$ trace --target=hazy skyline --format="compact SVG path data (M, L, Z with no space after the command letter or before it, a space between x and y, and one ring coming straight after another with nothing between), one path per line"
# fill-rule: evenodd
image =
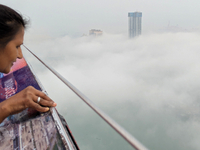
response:
M83 33L88 34L89 30L94 28L96 29L100 29L107 33L128 34L128 12L140 11L143 13L142 24L142 32L144 33L153 31L157 31L161 30L169 25L173 26L177 26L186 29L195 29L199 28L200 22L199 17L200 19L200 9L199 11L200 2L197 0L186 0L182 1L178 0L167 0L169 1L154 0L150 1L146 0L101 0L103 1L86 0L82 1L78 0L69 1L65 0L50 1L46 0L41 1L21 0L16 1L14 0L0 0L0 3L5 4L19 11L29 19L30 17L31 25L30 29L36 34L47 34L51 36L57 36L68 35L74 37L80 37Z

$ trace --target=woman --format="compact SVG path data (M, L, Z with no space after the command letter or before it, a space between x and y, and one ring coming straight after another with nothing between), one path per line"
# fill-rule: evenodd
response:
M23 19L21 15L12 9L4 5L0 5L0 72L8 74L13 64L16 60L17 58L20 59L23 57L22 52L20 47L23 43L24 35L24 31L26 27L27 23L26 20ZM42 92L38 90L37 90L33 87L30 86L15 95L4 101L0 103L0 123L7 117L10 115L18 113L22 111L27 108L31 108L36 109L36 110L41 112L45 112L49 110L49 107L55 107L56 105L49 97Z

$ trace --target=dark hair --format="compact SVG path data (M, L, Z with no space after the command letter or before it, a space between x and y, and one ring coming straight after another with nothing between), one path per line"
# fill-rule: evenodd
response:
M22 27L26 28L27 22L28 24L27 20L23 19L22 15L21 15L14 10L4 5L0 4L0 48L4 48L8 43L9 42L13 39L14 39L15 36Z

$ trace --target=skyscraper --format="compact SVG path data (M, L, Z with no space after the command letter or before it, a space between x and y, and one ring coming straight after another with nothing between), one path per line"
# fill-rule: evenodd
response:
M141 34L142 17L142 13L140 12L130 12L132 13L128 13L129 21L129 37L132 38Z

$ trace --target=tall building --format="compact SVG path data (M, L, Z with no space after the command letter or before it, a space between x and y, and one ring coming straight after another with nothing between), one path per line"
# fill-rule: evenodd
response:
M142 25L142 13L140 12L130 12L132 13L128 13L129 21L129 37L131 38L135 37L139 35L141 35Z

